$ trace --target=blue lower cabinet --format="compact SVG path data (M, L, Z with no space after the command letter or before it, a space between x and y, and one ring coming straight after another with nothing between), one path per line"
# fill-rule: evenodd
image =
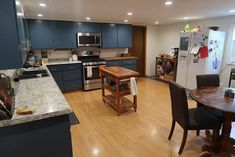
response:
M122 66L122 61L117 60L119 61L113 60L115 61L108 61L106 62L106 66Z
M81 64L66 64L62 65L48 65L48 68L57 84L62 92L78 89L81 89L82 87L82 77Z
M52 75L57 84L61 91L63 91L63 84L62 73L60 72L51 72Z
M82 80L74 80L72 81L68 81L64 82L64 86L63 90L66 91L78 89L82 88Z
M112 60L106 61L106 66L120 66L131 70L136 71L137 69L137 60L133 59L129 59L131 60Z
M81 80L82 79L81 74L82 73L81 70L75 70L71 71L64 71L63 74L63 80L66 81L75 80L80 79Z
M130 70L136 71L137 69L136 70L136 65L123 65L125 66L121 66L123 67Z

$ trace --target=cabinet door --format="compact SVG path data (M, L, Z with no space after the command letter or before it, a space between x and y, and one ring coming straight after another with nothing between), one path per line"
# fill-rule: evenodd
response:
M117 48L117 25L115 24L102 24L102 47L105 48Z
M0 29L0 43L1 41L0 48L1 52L0 53L0 69L5 69L20 68L21 66L21 58L19 49L18 44L18 38L17 25L15 7L15 1L13 0L1 0L0 3L0 22L1 20Z
M62 72L51 72L52 75L54 79L61 91L63 91L63 85Z
M75 22L65 21L56 21L55 24L55 29L53 45L54 48L76 48L76 35Z
M121 48L127 48L132 47L132 27L131 25L123 24L118 24L117 30L118 34L118 47Z
M122 61L116 60L117 61L113 60L115 61L108 61L106 62L106 66L122 66Z
M53 48L52 41L53 43L53 35L54 21L46 20L29 20L30 35L32 47L32 49L49 49Z
M79 29L78 27L80 33L81 32L93 32L100 33L101 31L101 24L97 23L82 22L79 22Z

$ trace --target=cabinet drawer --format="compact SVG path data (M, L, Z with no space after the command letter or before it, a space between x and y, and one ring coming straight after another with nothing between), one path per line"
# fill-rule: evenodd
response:
M68 81L64 82L64 89L63 87L64 91L75 90L73 89L78 89L82 88L82 80L75 80L71 81Z
M76 69L81 70L81 64L66 64L68 65L63 65L63 70L67 71L68 70L78 70Z
M105 64L108 66L122 66L122 61L109 61Z
M62 65L49 65L47 66L50 72L53 73L51 72L61 71L62 69Z
M124 66L127 65L132 65L137 63L137 61L135 60L123 60L122 62Z
M66 81L72 80L81 79L81 70L74 70L72 71L64 71L62 77L63 75L63 80Z
M125 66L121 66L130 70L136 71L136 65L123 65Z

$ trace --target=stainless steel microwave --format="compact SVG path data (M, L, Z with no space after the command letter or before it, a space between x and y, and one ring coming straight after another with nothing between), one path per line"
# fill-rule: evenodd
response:
M77 34L77 38L78 46L101 46L101 33L86 33L78 32Z

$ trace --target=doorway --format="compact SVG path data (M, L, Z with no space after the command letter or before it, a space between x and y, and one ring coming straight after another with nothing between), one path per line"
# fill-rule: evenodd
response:
M128 49L128 53L132 56L138 57L137 71L138 71L141 77L147 76L146 75L146 42L146 26L133 26L132 29L132 48L130 48Z

